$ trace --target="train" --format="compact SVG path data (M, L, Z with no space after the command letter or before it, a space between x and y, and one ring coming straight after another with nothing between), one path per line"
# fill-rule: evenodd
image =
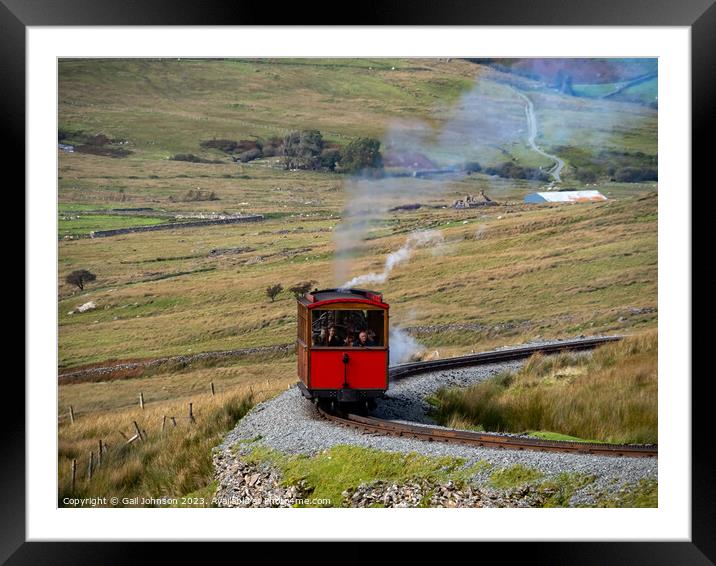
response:
M389 306L383 299L382 293L361 289L347 289L333 288L308 292L297 299L297 358L298 386L303 396L317 404L328 403L334 406L356 405L369 410L375 407L376 399L383 396L388 389L389 349Z

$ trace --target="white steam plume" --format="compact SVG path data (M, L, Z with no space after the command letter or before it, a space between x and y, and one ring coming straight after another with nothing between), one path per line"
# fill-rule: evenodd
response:
M438 245L442 243L444 239L442 233L435 230L427 230L429 231L415 232L410 234L401 248L387 256L382 273L377 273L373 272L355 277L341 285L340 288L347 289L360 285L371 283L384 283L388 278L392 270L398 265L410 259L415 249L432 245Z
M392 328L390 331L390 337L389 348L390 352L389 361L390 366L410 361L414 355L424 350L424 347L405 331L398 328Z

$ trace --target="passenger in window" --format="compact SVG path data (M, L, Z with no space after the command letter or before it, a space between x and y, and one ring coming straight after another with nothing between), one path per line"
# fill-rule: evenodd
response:
M355 339L355 335L353 331L348 329L346 338L344 344L345 346L350 347L354 346Z
M378 345L378 343L375 338L376 338L376 333L372 329L368 329L367 332L368 341L372 341L374 345Z
M323 341L321 345L325 346L334 347L339 347L343 345L342 341L340 339L337 335L335 326L328 326L328 332Z
M375 341L368 338L367 332L364 330L359 333L358 338L353 344L354 347L368 347L375 346Z

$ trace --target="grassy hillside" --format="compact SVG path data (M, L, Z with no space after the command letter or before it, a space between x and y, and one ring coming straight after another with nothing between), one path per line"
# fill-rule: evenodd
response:
M527 131L523 100L514 92L513 85L533 95L539 120L545 122L539 140L548 148L569 143L584 144L597 150L613 148L656 154L656 110L610 100L587 100L556 94L535 81L462 60L313 59L235 60L62 60L59 65L59 127L65 131L104 135L127 142L121 147L134 152L128 159L136 164L165 159L176 153L192 153L215 159L227 158L217 150L201 150L199 142L208 139L266 139L299 128L318 128L327 140L344 145L359 135L381 138L384 148L400 146L404 150L420 150L442 166L461 160L477 161L487 166L510 160L529 166L548 166L550 162L530 149L525 140ZM101 169L105 178L118 178L113 173L115 162ZM74 185L62 179L60 183L61 197ZM112 184L86 180L89 189Z
M600 442L621 443L656 443L658 438L657 375L658 345L656 331L650 331L597 349L592 356L563 354L554 357L534 356L517 372L507 372L465 389L442 389L434 396L437 422L454 426L455 420L490 431L515 432L541 431L541 437L550 437L550 433L569 436L565 439L588 439Z
M445 242L436 250L420 249L379 288L391 306L391 324L409 328L430 355L449 356L542 338L654 329L657 319L657 183L616 183L602 175L596 187L611 199L601 204L557 206L522 205L524 194L545 188L544 182L500 178L480 173L423 178L406 176L358 186L345 175L327 171L283 170L272 157L238 165L220 150L202 148L199 142L214 138L236 140L266 139L299 128L318 128L327 140L343 146L360 135L380 138L384 152L399 149L423 154L438 166L474 160L485 166L511 161L527 167L549 167L551 161L528 147L524 92L533 100L538 121L538 145L566 160L565 186L585 186L573 178L579 168L601 172L606 164L646 166L656 161L656 110L619 101L568 97L543 88L537 81L462 60L112 60L60 60L59 126L71 144L101 133L113 140L114 156L58 151L58 266L59 368L62 372L86 365L291 343L295 340L295 298L285 290L272 303L264 292L269 285L315 280L318 287L335 286L356 275L381 270L387 255L401 247L409 234L419 230L440 230ZM118 471L102 471L95 486L82 484L80 494L121 484L123 493L183 494L207 486L207 457L185 476L163 477L162 466L170 471L209 447L237 416L239 400L275 395L295 380L295 356L290 354L262 354L141 371L131 379L62 385L59 390L61 488L66 491L71 458L85 458L100 436L119 446L138 418L153 438L138 451L117 453ZM174 214L240 213L265 215L263 222L126 234L108 238L74 238L94 230L173 221ZM184 411L190 401L201 415L215 414L222 424L218 428L201 422L187 441L154 439L162 416ZM365 206L366 231L353 247L347 273L337 276L336 234L356 205ZM498 203L492 207L464 210L449 208L454 200L483 190ZM86 268L98 277L82 291L65 283L67 273ZM219 163L194 163L167 159L178 153L190 153ZM216 200L187 200L188 193L214 192ZM176 451L175 460L165 460L160 445ZM209 382L215 382L219 399L208 399ZM152 471L144 476L137 471L143 457ZM149 208L131 216L112 209ZM396 212L395 206L418 203L420 208ZM74 427L68 424L68 405L78 417ZM136 405L140 391L147 405L144 412ZM77 308L91 301L96 307L81 313Z
M578 333L587 330L614 330L644 322L655 323L655 313L632 315L629 309L656 309L656 196L647 196L617 200L598 205L534 208L524 205L465 211L446 209L405 213L386 220L354 261L350 276L381 269L385 255L401 247L408 232L418 229L441 229L447 243L438 256L422 250L409 265L400 267L382 288L393 307L392 321L397 324L416 325L470 322L491 326L510 320L527 326L514 337L520 341L532 335ZM286 288L302 280L316 279L319 287L335 285L332 232L338 220L324 214L312 217L292 216L272 219L257 225L239 225L128 235L111 238L60 243L60 277L76 268L86 268L97 274L97 281L79 293L64 282L60 287L60 366L71 366L113 358L150 357L291 342L294 336L294 299L286 292L270 303L263 290L278 281ZM211 255L216 248L249 248L239 254ZM464 335L452 338L463 346L476 343L478 336ZM79 313L76 307L93 300L98 310ZM443 339L430 337L427 342L438 347Z
M276 282L288 285L314 278L322 286L335 285L333 233L351 196L343 175L328 172L284 171L267 160L238 165L216 150L205 150L225 164L199 164L164 159L174 152L202 152L198 141L211 137L243 138L274 132L299 127L318 127L339 141L358 135L384 135L395 117L407 116L443 127L441 141L427 145L444 152L468 138L477 118L502 124L518 138L524 115L522 104L503 74L465 61L413 60L281 60L271 61L85 60L60 62L60 126L126 139L134 154L124 158L60 152L60 234L81 234L93 229L164 221L162 214L196 212L261 213L268 217L263 223L127 235L107 239L60 242L60 367L68 367L110 359L151 357L292 341L293 302L286 292L273 304L265 300L264 287ZM653 192L654 185L604 183L600 188L616 201L592 207L540 208L507 205L541 184L476 174L449 178L396 179L389 194L375 195L382 208L413 202L440 207L483 189L506 206L468 211L434 208L388 214L371 230L369 243L356 259L351 275L379 268L385 255L399 247L409 230L442 228L448 251L436 259L425 252L387 283L385 291L395 304L395 321L410 325L478 321L488 326L511 320L530 327L531 333L581 331L587 320L597 328L611 329L620 317L633 322L626 309L655 308L656 238L656 197L639 197ZM591 102L551 93L532 93L545 141L550 138L566 156L583 159L610 135L604 127L603 107L619 113L614 146L627 151L653 150L655 112L642 107L612 102ZM83 267L98 274L98 280L81 293L63 282L65 274ZM146 218L86 214L114 207L149 207ZM217 193L218 201L181 202L182 195L196 188ZM510 154L534 165L536 157L526 146ZM86 302L96 301L99 309L79 314L75 308ZM437 297L430 292L435 277L444 282ZM483 335L454 338L463 347ZM239 249L241 253L213 254L212 249ZM432 346L445 346L432 336L425 339Z

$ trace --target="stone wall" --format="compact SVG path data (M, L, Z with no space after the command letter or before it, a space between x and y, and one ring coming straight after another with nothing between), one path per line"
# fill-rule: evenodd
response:
M230 224L250 222L257 222L264 219L263 215L251 215L232 218L186 222L181 222L144 226L131 227L118 229L94 231L89 234L91 238L105 237L138 232L143 232L181 228L187 228L208 226L222 224Z

